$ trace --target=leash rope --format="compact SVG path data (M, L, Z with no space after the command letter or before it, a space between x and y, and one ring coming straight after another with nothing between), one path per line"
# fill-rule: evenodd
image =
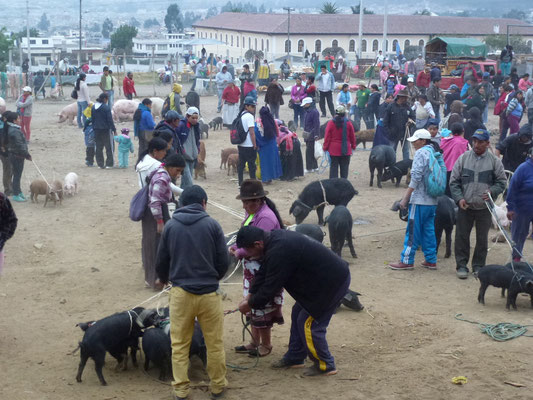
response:
M472 324L478 325L482 333L487 335L496 341L502 342L517 338L521 336L529 337L533 337L533 335L526 334L528 330L527 327L531 327L532 325L523 325L505 322L494 324L487 324L469 320L465 318L462 318L462 313L455 314L455 319L461 321L466 322Z
M39 168L33 159L32 157L32 160L31 160L33 164L49 188L51 190L53 189Z
M244 213L240 212L229 207L213 201L209 199L208 203L220 209L237 218L241 220L245 217Z
M330 167L331 163L331 158L329 154L329 152L325 151L323 156L318 169L318 174L322 174L323 173Z

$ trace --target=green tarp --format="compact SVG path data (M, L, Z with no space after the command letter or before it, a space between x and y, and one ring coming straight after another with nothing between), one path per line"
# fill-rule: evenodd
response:
M426 53L446 53L447 58L485 58L487 54L487 48L485 44L476 39L459 37L436 37L427 43L426 48Z

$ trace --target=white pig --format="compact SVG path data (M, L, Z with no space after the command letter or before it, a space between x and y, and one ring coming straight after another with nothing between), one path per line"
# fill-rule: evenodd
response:
M154 119L157 118L155 117L161 118L161 112L163 107L164 101L163 99L156 97L151 97L150 100L152 101L152 105L151 112Z
M130 120L134 120L133 119L134 114L137 109L140 102L137 100L132 100L120 99L114 103L112 111L114 115L115 120L121 122Z
M75 172L71 172L66 175L64 179L63 188L64 194L71 196L72 196L78 192L78 176Z
M75 102L63 108L61 112L58 114L59 118L59 123L65 122L67 119L71 125L77 116L77 102Z
M5 101L1 96L0 99L0 114L3 114L6 110L6 105Z

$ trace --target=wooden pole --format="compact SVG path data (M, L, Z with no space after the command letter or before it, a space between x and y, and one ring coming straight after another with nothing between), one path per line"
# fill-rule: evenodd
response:
M155 83L156 76L154 73L154 65L155 49L156 48L152 47L151 68L151 71L153 75L153 95L155 98L156 94Z

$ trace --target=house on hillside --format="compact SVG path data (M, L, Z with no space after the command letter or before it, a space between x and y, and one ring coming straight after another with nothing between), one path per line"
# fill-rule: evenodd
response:
M226 44L220 45L205 45L207 52L223 56L236 63L242 62L245 52L250 49L263 51L267 60L282 59L287 53L302 56L307 49L311 53L321 53L325 48L338 46L344 48L348 59L355 59L358 49L359 14L290 14L290 40L288 40L288 14L267 14L223 13L216 16L196 22L193 26L199 39L204 38L220 40ZM409 15L388 15L387 32L387 41L383 47L383 15L364 15L361 45L362 58L373 59L379 50L389 53L395 52L397 42L402 50L407 46L419 46L423 48L430 39L437 36L463 36L481 39L490 34L506 34L507 24L525 24L522 20L504 19ZM533 52L533 24L531 28L512 27L511 34L521 34L524 38ZM200 48L195 50L199 56Z

